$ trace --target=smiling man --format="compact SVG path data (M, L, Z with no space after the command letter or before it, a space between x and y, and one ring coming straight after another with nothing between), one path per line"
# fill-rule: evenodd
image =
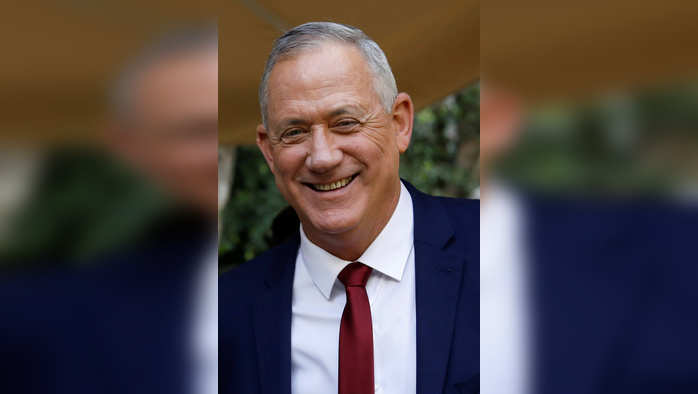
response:
M225 393L344 394L479 393L479 203L427 196L399 178L399 157L409 147L415 110L408 94L398 92L390 66L380 47L359 29L334 23L318 22L298 26L277 39L267 62L260 87L260 104L263 122L257 129L257 143L275 177L277 187L299 217L301 224L296 237L221 277L219 287L219 388Z

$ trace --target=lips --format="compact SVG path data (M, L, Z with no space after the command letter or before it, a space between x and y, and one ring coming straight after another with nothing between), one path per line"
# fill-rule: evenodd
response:
M358 173L345 178L344 178L328 183L321 184L319 183L303 183L307 186L311 188L316 191L323 192L327 192L337 190L345 187L353 181L358 174Z

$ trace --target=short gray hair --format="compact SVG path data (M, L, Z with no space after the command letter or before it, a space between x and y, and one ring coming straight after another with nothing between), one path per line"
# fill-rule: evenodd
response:
M390 112L397 96L397 85L386 56L379 45L358 28L347 25L329 22L310 22L298 26L288 31L276 40L266 63L259 89L259 102L264 126L268 128L267 119L268 79L275 64L284 58L292 56L305 49L315 47L324 42L333 41L354 45L364 57L374 77L373 86L386 111Z

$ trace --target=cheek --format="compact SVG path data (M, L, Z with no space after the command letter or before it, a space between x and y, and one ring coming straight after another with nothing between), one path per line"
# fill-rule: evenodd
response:
M278 148L274 153L274 158L275 176L282 179L287 180L297 175L304 165L305 159L305 150L300 147L293 146L295 147L290 147Z
M392 156L394 151L398 150L395 135L389 127L377 127L375 128L367 128L363 134L363 138L372 145L372 150L377 152L381 156Z
M380 130L374 130L366 134L364 137L360 148L363 155L367 157L368 165L372 164L377 165L384 166L386 162L394 159L398 152L395 138L387 133L387 130L382 129Z

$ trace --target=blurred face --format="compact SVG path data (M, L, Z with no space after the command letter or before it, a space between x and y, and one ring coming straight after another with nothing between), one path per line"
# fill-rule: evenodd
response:
M132 163L180 200L212 217L218 213L217 173L218 66L217 49L212 49L183 54L167 59L152 67L138 80L134 98L134 113L129 125L118 133L114 133L119 150Z
M285 198L298 214L309 239L322 246L338 239L364 242L363 238L374 238L388 221L397 202L400 188L398 170L400 154L406 150L411 136L413 108L409 96L403 93L398 96L391 113L387 113L373 87L373 75L360 52L352 46L342 44L326 43L281 61L275 65L268 82L268 131L262 124L258 128L258 143L275 177L277 186Z

